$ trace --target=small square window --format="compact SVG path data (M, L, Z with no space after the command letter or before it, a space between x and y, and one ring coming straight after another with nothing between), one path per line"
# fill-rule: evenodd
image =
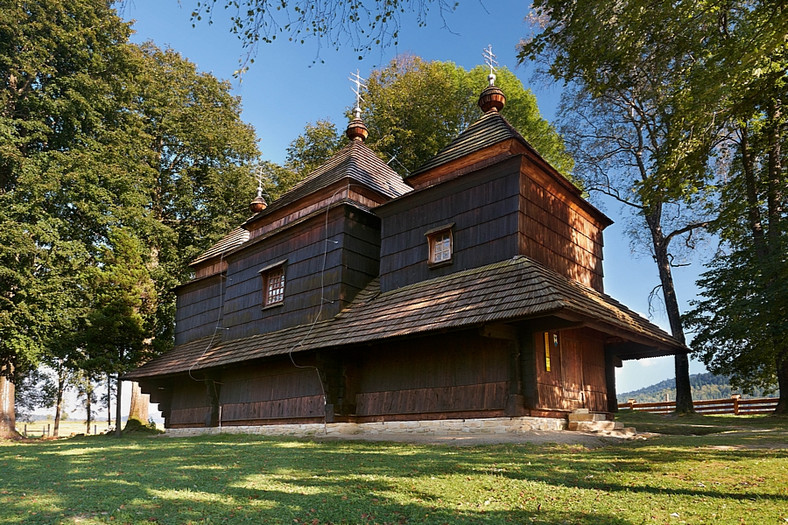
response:
M261 270L263 299L263 307L278 305L283 303L285 286L284 264L278 264L271 267Z
M426 235L427 236L429 253L428 262L432 266L436 265L451 264L453 255L453 244L452 225L430 230Z

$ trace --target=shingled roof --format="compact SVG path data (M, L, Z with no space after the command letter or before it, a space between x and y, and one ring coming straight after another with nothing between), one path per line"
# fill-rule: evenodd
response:
M402 177L393 170L360 140L353 140L330 159L315 170L303 180L272 203L264 210L247 221L247 223L256 220L260 217L282 208L321 189L329 186L345 178L349 178L390 198L395 198L408 192L413 189L402 181Z
M470 154L479 150L509 139L515 139L526 145L533 150L533 148L507 120L497 111L492 110L486 113L478 120L472 124L439 152L410 174L409 178Z
M332 319L213 345L209 337L178 346L172 351L127 374L126 378L133 380L235 364L253 359L296 352L389 340L400 337L474 327L493 322L509 322L552 315L578 320L604 332L634 339L657 349L657 354L666 355L685 347L661 329L608 296L559 275L527 257L519 256L505 261L421 282L381 294L378 281L372 281L349 306Z
M250 237L249 231L241 227L237 227L224 237L204 252L200 254L197 258L190 262L190 266L196 265L215 256L229 251L245 243Z

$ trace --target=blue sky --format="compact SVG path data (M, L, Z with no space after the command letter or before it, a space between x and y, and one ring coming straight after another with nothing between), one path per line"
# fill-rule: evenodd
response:
M237 38L230 34L228 19L215 18L212 25L202 20L193 29L190 14L197 0L166 1L130 0L120 7L120 13L126 20L135 20L133 41L151 40L160 47L171 47L196 64L199 69L231 82L234 93L242 98L244 120L255 127L263 158L279 163L284 161L288 144L303 131L305 124L328 117L342 130L345 119L343 112L355 102L348 76L357 69L363 77L372 69L385 64L397 54L408 53L430 60L451 61L467 69L483 63L482 50L491 44L499 64L513 71L536 95L542 116L552 121L555 117L562 86L533 80L531 66L516 64L516 45L530 30L525 20L529 5L521 0L461 0L458 9L442 19L436 11L429 14L426 27L417 27L415 16L405 14L397 46L374 50L359 60L358 54L346 45L337 50L325 45L320 50L314 40L299 45L281 37L273 44L261 44L254 62L240 78L232 78L245 52ZM659 282L654 262L649 256L633 255L625 231L625 213L617 204L602 201L592 196L591 201L616 222L605 231L605 292L644 316L649 314L648 295ZM674 376L672 358L658 358L627 363L617 371L618 392L627 392ZM694 282L700 269L699 262L673 271L683 311L696 293ZM667 329L667 320L658 302L650 320ZM706 371L701 363L692 361L691 374Z

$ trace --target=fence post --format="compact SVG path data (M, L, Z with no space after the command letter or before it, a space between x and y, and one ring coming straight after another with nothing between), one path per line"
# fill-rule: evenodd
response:
M740 394L734 394L730 397L732 397L733 403L733 409L734 415L739 415L739 404Z
M627 401L628 406L630 410L634 410L635 399L633 398L629 398Z
M27 425L26 423L24 426L24 435L26 439L28 436Z
M46 434L48 438L50 435L50 425L48 422L47 427L47 432Z

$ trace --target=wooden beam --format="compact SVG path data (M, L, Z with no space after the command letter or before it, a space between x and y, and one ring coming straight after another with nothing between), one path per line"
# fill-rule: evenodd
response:
M517 341L518 337L518 332L516 328L507 324L497 323L499 324L486 324L479 329L479 332L482 337L507 340L513 341Z
M588 325L584 320L550 316L545 317L533 318L526 321L522 324L528 329L533 332L558 331L582 328L583 327Z
M606 386L607 408L608 412L614 413L618 411L617 393L616 388L615 368L620 365L621 361L618 357L611 353L606 351L605 354L605 376Z
M673 355L677 352L666 349L631 341L610 343L605 345L606 353L611 353L621 360L630 360Z
M532 410L537 408L539 401L537 379L537 352L534 340L534 332L527 327L523 327L519 332L518 342L520 358L522 389L523 402L526 409Z
M205 380L206 394L209 404L210 410L207 418L205 422L205 426L210 427L216 427L220 426L220 397L221 383L213 378L209 378Z

